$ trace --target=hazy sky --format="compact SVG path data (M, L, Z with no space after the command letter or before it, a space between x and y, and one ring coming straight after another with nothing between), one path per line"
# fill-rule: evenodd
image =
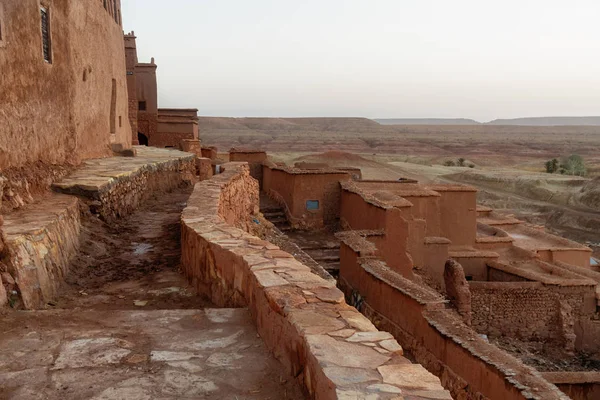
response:
M384 117L461 117L485 120L526 116L575 115L600 115L600 0L229 0L123 0L124 30L136 32L140 61L147 62L153 55L158 65L160 106L165 107L198 107L200 115L227 116L345 116Z

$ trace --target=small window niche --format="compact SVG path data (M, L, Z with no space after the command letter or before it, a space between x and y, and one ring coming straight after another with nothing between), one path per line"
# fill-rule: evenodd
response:
M41 25L42 43L43 58L48 64L52 64L52 54L51 31L51 26L50 11L48 7L42 6L40 8Z
M142 111L146 111L147 107L146 109L146 101L139 101L138 104L138 110Z
M317 211L320 209L320 205L318 200L307 200L306 203L306 210L309 211Z
M4 4L0 3L0 48L4 47L6 43L6 36L4 18L4 12L3 5Z

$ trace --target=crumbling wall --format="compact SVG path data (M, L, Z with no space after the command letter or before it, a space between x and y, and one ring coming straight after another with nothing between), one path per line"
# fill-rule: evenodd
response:
M577 325L576 331L580 333L582 328L579 319L589 319L595 310L595 285L577 285L573 286L559 285L546 285L540 282L470 282L470 289L472 297L472 304L473 326L478 332L487 334L492 337L503 336L512 337L527 341L532 340L538 340L565 347L574 339L568 336L576 333L574 327L564 329L560 315L560 310L568 306L572 313Z
M471 295L467 281L462 266L454 260L450 259L445 263L444 278L446 294L452 304L457 310L466 325L471 326L472 321L471 310Z
M14 279L23 307L27 309L35 309L44 308L47 303L55 298L62 283L68 272L69 263L79 250L80 216L79 203L77 198L71 196L53 195L43 203L39 203L31 206L25 211L16 212L6 217L6 225L4 229L6 237L6 248L4 260L9 276Z
M247 162L249 166L250 170L250 175L258 181L261 189L263 188L263 163L267 160L267 156L266 152L262 151L243 151L239 150L231 149L229 153L229 162Z

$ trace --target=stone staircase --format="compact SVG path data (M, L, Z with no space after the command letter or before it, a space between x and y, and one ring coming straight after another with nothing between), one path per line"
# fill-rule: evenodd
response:
M281 231L284 232L288 232L292 229L285 215L283 208L274 206L270 206L267 208L261 210L265 218Z
M334 277L338 277L340 266L340 244L326 243L321 246L314 246L308 245L299 247L305 252L325 269L329 273Z

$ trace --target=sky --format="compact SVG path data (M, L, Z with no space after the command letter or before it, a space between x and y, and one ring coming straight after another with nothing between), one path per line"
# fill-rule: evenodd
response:
M158 65L159 103L161 107L196 107L202 116L313 117L327 116L383 118L469 118L484 121L500 118L543 116L600 116L600 0L235 0L121 0L125 32L136 31L139 62L147 62L154 56Z

